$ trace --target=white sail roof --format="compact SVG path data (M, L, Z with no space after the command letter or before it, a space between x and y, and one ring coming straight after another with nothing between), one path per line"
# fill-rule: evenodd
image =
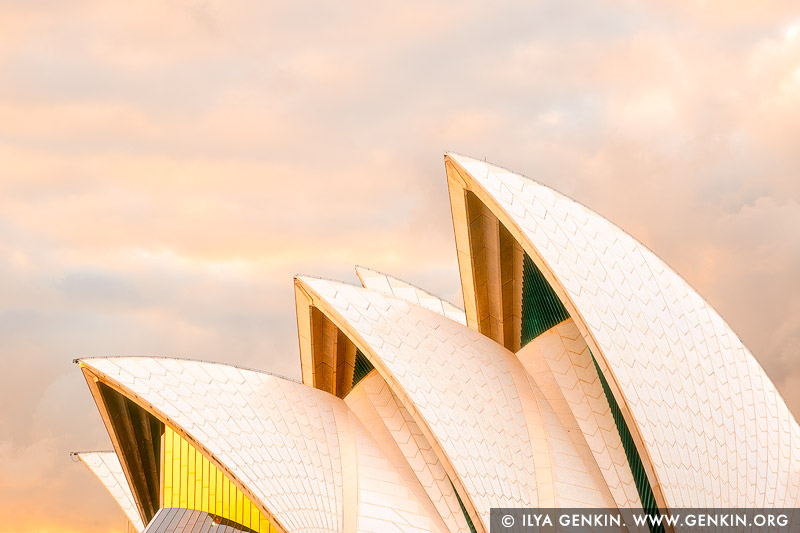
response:
M454 154L445 155L466 312L418 287L361 266L356 269L364 287L300 276L295 282L301 362L305 384L232 365L178 359L122 357L83 359L80 363L116 446L123 451L103 396L121 401L118 392L171 427L222 470L280 531L459 531L471 520L479 533L489 531L489 510L494 507L640 507L645 477L662 512L674 508L800 507L800 427L762 368L718 314L694 289L643 245L599 215L543 185L484 162ZM568 311L522 347L523 285L530 265L526 253ZM137 530L144 530L135 498L150 498L152 490L133 494L124 473L134 468L111 451L78 454L111 493Z
M540 387L547 401L562 418L561 423L570 430L581 431L606 481L616 504L621 507L642 507L608 403L603 400L602 389L585 342L571 319L544 334L529 345L524 352L515 354ZM382 273L357 266L356 269L364 287L402 299L455 319L462 324L467 325L465 312L425 291L405 282ZM386 388L366 379L373 388L377 387L385 394L392 395ZM443 312L443 306L449 306L458 312L458 317L452 310L448 313ZM382 397L380 407L384 408L392 402ZM565 494L560 501L566 505L573 505ZM404 442L410 441L404 436L399 436L396 440ZM394 421L395 428L400 426Z
M425 290L399 279L377 271L360 266L356 266L356 272L364 287L414 303L448 317L466 326L466 316L464 311L451 303L436 296Z
M90 452L79 452L74 454L82 461L97 478L114 499L137 532L142 532L145 527L140 516L129 484L126 478L117 454L113 451L92 451Z
M416 421L427 429L427 440L438 445L454 472L448 472L462 482L467 496L488 531L489 512L492 507L614 506L614 502L587 446L575 443L513 353L490 339L452 320L415 304L373 291L323 279L297 277L316 305L344 330L354 335L353 339L409 409L420 416Z
M609 377L633 417L669 507L746 507L796 505L800 499L800 429L770 379L743 344L711 306L676 273L640 243L596 213L542 185L498 167L457 154L446 155L455 162L466 185L515 234L542 271L555 277L555 287L602 366L608 365Z
M421 491L411 490L382 451L340 398L298 383L261 372L222 364L176 359L120 357L82 359L84 370L111 384L182 433L221 465L232 480L237 480L276 520L281 529L289 531L446 531L441 519L416 497Z
M395 454L402 458L396 463L408 463L407 474L417 478L450 531L455 532L467 531L468 526L454 489L441 462L409 412L403 406L380 375L376 372L369 372L347 395L344 400L387 454Z

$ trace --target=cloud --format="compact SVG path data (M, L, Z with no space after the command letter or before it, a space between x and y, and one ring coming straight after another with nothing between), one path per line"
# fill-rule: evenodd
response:
M353 263L388 271L457 301L460 287L441 152L454 150L492 161L542 181L596 209L651 247L706 296L741 336L776 383L795 415L800 414L798 347L800 343L800 207L800 157L795 144L800 115L800 16L793 1L755 7L739 2L584 3L474 2L356 2L232 3L216 2L40 2L2 5L5 27L0 39L0 328L0 400L5 407L0 443L0 501L1 531L105 530L119 525L120 515L86 471L65 462L68 450L109 444L72 357L124 353L187 356L237 362L294 376L299 374L291 278L298 272L354 280ZM52 521L30 519L42 508L53 509Z

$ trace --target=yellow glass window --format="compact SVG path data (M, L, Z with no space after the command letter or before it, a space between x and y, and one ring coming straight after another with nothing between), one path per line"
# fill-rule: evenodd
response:
M202 511L237 523L259 533L279 533L278 529L270 523L260 510L230 480L199 451L168 426L165 426L161 450L162 471L161 494L163 508L184 508Z

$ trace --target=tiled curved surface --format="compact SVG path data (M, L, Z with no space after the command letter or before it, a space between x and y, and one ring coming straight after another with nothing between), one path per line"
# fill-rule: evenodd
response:
M572 319L568 319L534 339L516 354L526 369L541 386L551 404L560 415L567 412L573 415L563 422L573 438L578 438L588 446L611 493L616 506L620 508L641 508L641 503L617 428L587 345Z
M448 317L462 324L467 325L466 313L454 305L420 288L386 274L360 266L356 266L356 272L364 287L373 290L416 304Z
M471 176L473 191L497 204L524 233L523 247L532 246L559 281L595 341L630 410L652 461L667 505L677 507L730 507L793 506L800 504L800 429L776 389L754 358L711 306L679 276L644 246L597 214L546 187L495 166L459 155L447 154Z
M360 337L362 349L406 407L418 414L430 432L426 437L438 443L465 489L483 523L488 525L489 510L493 507L552 507L560 505L554 485L555 469L559 469L547 439L547 425L563 428L515 356L499 344L465 326L422 307L377 292L327 280L301 277L299 281L324 304L317 302L323 312L335 313L342 327ZM562 475L564 489L571 488L582 506L604 506L608 504L607 489L603 483L582 487L587 477L581 475L581 483L575 486L565 470ZM585 461L593 461L590 454L575 449L571 466L582 473L586 471Z
M347 404L369 431L375 440L387 454L396 453L400 458L397 462L407 464L408 475L414 476L420 483L420 489L425 491L427 497L451 533L466 531L468 527L453 489L445 470L430 444L411 415L400 402L380 375L376 372L372 372L352 389L344 399Z
M118 457L114 451L96 451L94 452L81 452L76 454L80 459L98 479L114 499L137 532L143 532L144 525L140 516L131 490Z
M187 360L127 357L86 359L81 361L89 370L138 397L200 443L243 483L287 531L400 531L443 531L435 517L423 516L412 491L398 483L393 468L342 400L325 392L268 374L227 365ZM389 508L403 517L390 527L380 528L382 511ZM356 474L357 480L345 478Z
M548 441L552 456L568 465L576 454L575 447L588 446L617 507L642 507L618 432L586 344L571 319L535 339L524 353L516 354L529 374L537 381L542 393L539 399L545 402L541 407L545 411L551 406L560 423L549 426ZM452 318L452 313L444 313L442 307L448 305L459 312L458 321L466 326L466 315L463 311L421 289L385 274L357 266L356 269L364 287L414 303ZM555 486L562 489L557 501L566 507L586 505L579 498L575 498L575 484L585 472L554 466L554 476L561 471L564 479L554 479ZM370 391L370 398L384 409L395 404L386 395L393 396L383 381L376 377L363 387ZM404 434L395 436L395 440L407 442L408 438ZM405 410L400 405L400 410L391 412L388 416L397 417L398 413ZM400 427L399 422L393 419L394 427Z
M353 426L358 460L358 508L357 531L367 533L405 533L444 532L449 531L432 506L426 509L425 501L428 497L416 479L403 476L397 464L390 460L387 453L378 444L362 424L356 422Z
M556 490L561 489L557 501L565 507L581 506L587 504L574 496L579 477L587 475L584 468L577 472L567 467L577 453L575 447L587 446L592 454L616 506L629 508L642 507L612 414L586 344L573 321L569 319L528 344L525 350L515 354L540 387L543 411L551 410L559 419L557 424L546 426L551 457L561 460L565 466L562 470L554 464L554 478L560 471L563 479L554 479ZM444 315L438 305L419 303L411 290L418 291L437 301L441 300L396 278L361 267L355 267L364 287L414 303ZM384 419L390 416L392 427L402 427L396 419L403 408L396 409L392 393L377 375L362 387L369 391L369 399L382 407ZM407 434L398 432L394 440L405 443L409 440ZM394 287L412 287L408 292L393 290ZM466 325L466 315L459 309L462 324ZM412 442L414 449L410 453L416 453L417 444Z
M534 468L534 456L521 401L509 369L509 359L500 346L483 336L431 311L379 293L332 281L310 278L298 278L335 310L358 334L380 361L372 361L376 367L383 365L399 385L396 391L405 393L433 432L486 524L490 507L528 507L537 505L537 487Z

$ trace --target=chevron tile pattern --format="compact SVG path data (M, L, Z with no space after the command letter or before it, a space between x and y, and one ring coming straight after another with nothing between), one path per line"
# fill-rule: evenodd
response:
M430 444L410 414L391 391L389 387L377 372L372 372L347 395L345 401L368 430L384 451L397 453L408 465L409 474L414 476L420 483L437 514L441 516L450 531L466 531L468 527L451 484L444 468Z
M382 508L390 507L414 523L397 522L407 525L409 531L444 531L436 517L425 516L414 492L403 485L394 468L341 399L310 387L265 373L227 365L188 360L121 357L87 359L80 361L93 373L136 396L145 408L160 412L219 460L278 520L288 531L377 531L374 526L379 503ZM351 478L357 471L358 481Z
M360 338L361 348L377 369L383 369L383 376L393 393L420 415L414 420L431 431L425 436L440 446L455 475L463 484L481 519L488 525L489 510L493 507L613 506L613 502L588 447L579 448L572 446L567 429L514 355L499 344L463 325L422 307L381 293L323 279L300 277L307 290L315 295L316 305L344 330L352 331ZM563 439L548 443L548 432Z
M373 290L416 304L448 317L464 325L467 324L466 314L463 310L448 302L420 288L399 279L390 276L361 266L356 266L356 272L364 287Z
M718 314L686 282L643 245L596 213L538 183L487 163L451 153L444 157L466 311L406 282L364 267L355 268L364 288L319 278L295 277L294 285L303 384L256 370L193 360L121 356L78 360L120 457L109 451L77 454L109 491L138 531L145 529L138 511L150 517L158 505L173 505L166 497L169 478L182 506L221 494L222 509L247 525L247 517L262 512L269 529L290 532L489 532L490 508L636 508L656 503L662 516L677 508L800 508L800 427L762 368ZM157 435L164 428L151 414L174 430L172 451L162 446L164 486L158 489ZM123 470L136 484L132 492Z
M526 369L542 387L548 399L559 413L571 413L577 431L569 432L570 436L579 436L591 452L618 508L642 507L619 434L585 341L572 320L568 319L527 344L517 355Z
M525 242L521 243L532 256L540 256L564 290L586 330L581 332L594 338L614 380L640 432L668 506L678 507L746 507L796 505L800 502L800 429L774 386L757 362L716 312L686 282L645 247L599 215L544 186L500 168L464 156L449 154L465 171L477 196L500 207L500 215L522 231Z
M533 448L521 400L509 367L514 357L488 338L434 312L379 293L331 281L304 277L299 279L333 308L359 335L380 360L372 362L375 367L385 366L399 385L393 391L406 394L430 428L466 489L486 526L490 507L528 507L537 505L538 500Z
M137 532L142 532L145 528L138 511L134 498L118 457L114 451L97 451L95 452L81 452L76 454L80 459L98 479L114 499Z

